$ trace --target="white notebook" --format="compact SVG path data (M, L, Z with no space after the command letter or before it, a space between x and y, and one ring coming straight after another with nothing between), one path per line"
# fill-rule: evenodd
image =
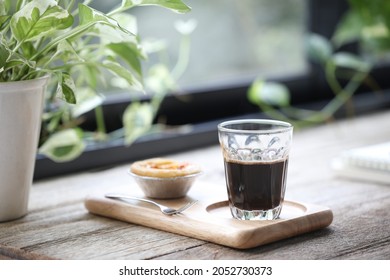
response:
M363 180L378 182L388 184L390 185L390 142L387 142L379 144L357 148L346 151L337 158L332 161L332 169L340 176Z

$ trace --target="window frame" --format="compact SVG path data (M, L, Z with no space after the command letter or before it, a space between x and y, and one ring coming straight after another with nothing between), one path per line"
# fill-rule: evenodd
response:
M41 155L37 155L34 177L35 180L88 170L99 170L145 158L165 155L218 144L217 131L217 124L224 120L234 118L255 118L264 117L257 107L249 103L246 97L247 90L253 80L249 79L238 84L229 85L225 84L202 89L187 90L188 94L191 98L191 103L184 104L179 102L175 96L170 95L165 98L158 113L169 119L172 125L191 123L190 130L185 133L171 131L162 133L158 135L147 135L140 138L130 146L125 146L122 141L103 143L88 147L82 155L73 161L62 163L56 163ZM284 83L290 90L292 94L292 103L307 106L319 106L333 95L327 85L320 68L310 63L307 73L298 76L282 77L273 80ZM307 32L314 32L330 38L337 23L348 7L347 1L332 0L326 1L318 1L308 0L308 13ZM106 100L103 105L103 110L107 128L112 129L118 128L121 124L121 117L126 107L132 102L128 96L118 96ZM379 102L373 100L363 90L355 99L356 113L363 113L389 107L390 97L386 96ZM390 83L385 75L390 70L388 65L383 65L372 70L372 74L384 88L390 88ZM94 126L94 113L86 114L86 126ZM348 51L357 51L356 45L349 45Z

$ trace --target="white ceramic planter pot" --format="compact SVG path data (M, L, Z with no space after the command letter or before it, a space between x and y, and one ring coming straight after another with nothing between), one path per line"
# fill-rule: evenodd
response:
M27 214L28 208L29 194L32 182L41 121L41 117L45 90L48 79L48 77L25 81L0 83L0 222L12 220L19 218Z

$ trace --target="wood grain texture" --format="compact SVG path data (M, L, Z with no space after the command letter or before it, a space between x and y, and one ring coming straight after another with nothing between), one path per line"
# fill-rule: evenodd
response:
M50 257L38 254L27 252L21 249L6 246L0 245L0 260L51 260L52 258Z
M239 221L232 218L229 212L227 201L204 203L200 202L180 215L167 216L161 213L156 207L152 208L146 207L140 203L125 202L108 199L102 196L91 196L86 199L85 203L86 207L91 213L131 223L142 225L153 228L199 239L238 249L246 249L255 247L326 227L331 224L333 217L331 210L326 207L305 204L294 202L286 201L280 219L272 221ZM178 207L181 203L171 200L162 202L171 207Z
M326 228L281 240L250 249L235 249L201 240L168 232L90 214L83 204L86 196L110 192L138 192L138 188L127 174L130 163L102 171L88 172L35 182L31 192L29 214L21 219L12 222L0 223L0 241L3 258L9 258L12 250L60 259L386 259L390 259L390 217L388 213L390 206L390 184L381 184L341 178L336 176L330 168L330 161L344 150L382 142L390 140L390 130L389 126L390 112L385 111L374 114L324 125L300 131L295 131L290 159L286 195L286 200L299 201L311 204L328 206L332 210L334 218L331 225ZM225 192L223 164L220 148L217 144L213 146L168 156L181 160L190 160L202 166L204 172L189 193L189 199L198 191L206 195L213 190L200 191L204 183L212 185L221 192Z

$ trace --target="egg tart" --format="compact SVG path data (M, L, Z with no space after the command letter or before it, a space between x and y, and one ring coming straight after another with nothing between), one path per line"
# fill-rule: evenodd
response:
M153 158L134 162L131 166L130 171L135 174L139 176L151 177L158 178L169 178L180 177L195 174L201 171L200 167L194 164L187 162L183 162L171 159L165 158Z

